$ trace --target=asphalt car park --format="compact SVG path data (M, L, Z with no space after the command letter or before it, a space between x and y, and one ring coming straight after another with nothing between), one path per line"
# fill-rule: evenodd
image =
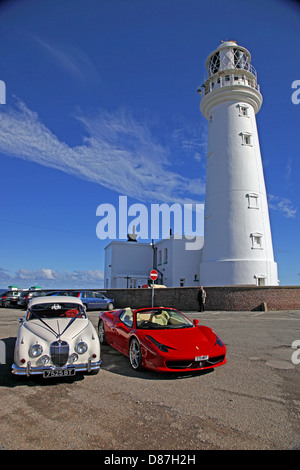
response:
M18 320L24 313L20 309L0 308L0 449L52 449L155 450L243 449L300 449L299 419L300 405L300 311L260 312L185 312L188 317L212 328L221 336L227 347L227 362L224 366L203 372L162 373L145 370L139 371L133 370L127 358L108 345L102 346L102 368L96 376L77 374L73 377L46 379L39 377L22 377L11 374L13 351L19 326ZM87 314L97 328L99 311L92 311Z

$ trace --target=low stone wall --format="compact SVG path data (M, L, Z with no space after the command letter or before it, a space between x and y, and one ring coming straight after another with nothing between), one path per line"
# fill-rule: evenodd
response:
M276 310L300 310L300 286L257 287L253 286L228 286L224 287L206 287L207 297L206 310L233 311ZM156 288L154 292L154 306L160 306L173 307L180 310L195 311L199 310L197 295L200 288L192 287L178 287L176 288ZM100 290L115 301L116 308L129 306L133 308L138 308L150 306L152 301L151 294L152 289L138 288L140 289L112 289Z

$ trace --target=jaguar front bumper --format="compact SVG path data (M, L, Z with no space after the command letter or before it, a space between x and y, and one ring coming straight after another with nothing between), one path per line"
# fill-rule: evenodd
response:
M27 362L26 366L22 367L18 366L15 364L12 365L12 373L16 375L20 375L24 376L24 375L28 377L32 375L44 375L44 371L62 371L61 375L64 375L63 371L75 370L75 372L89 372L99 370L102 362L101 358L98 362L92 362L90 357L87 363L73 364L69 364L65 366L61 367L51 366L52 365L47 366L33 367L30 361Z

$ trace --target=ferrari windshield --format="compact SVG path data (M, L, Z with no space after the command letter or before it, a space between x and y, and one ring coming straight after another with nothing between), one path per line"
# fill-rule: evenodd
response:
M136 316L136 324L137 328L146 329L161 329L186 328L194 326L192 322L178 311L170 309L150 309L146 310L137 311Z
M79 318L86 318L85 310L82 306L76 303L68 302L58 302L56 303L51 302L45 303L36 304L29 308L27 316L27 320L36 319L37 317L42 318L46 318L48 319L62 317L72 317L74 318L78 315Z

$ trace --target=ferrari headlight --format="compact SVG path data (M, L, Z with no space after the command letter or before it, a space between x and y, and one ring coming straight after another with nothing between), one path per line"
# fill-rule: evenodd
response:
M78 354L83 354L87 351L88 347L88 345L84 342L80 342L76 345L75 350Z
M159 349L163 352L169 352L168 348L170 348L156 340L151 336L150 335L146 335L147 338Z
M43 347L39 344L34 344L30 349L30 356L33 357L38 357L42 354L43 350Z
M224 345L222 341L219 336L215 333L216 335L216 341L214 345L215 347L215 345L219 345L221 347L225 346Z

